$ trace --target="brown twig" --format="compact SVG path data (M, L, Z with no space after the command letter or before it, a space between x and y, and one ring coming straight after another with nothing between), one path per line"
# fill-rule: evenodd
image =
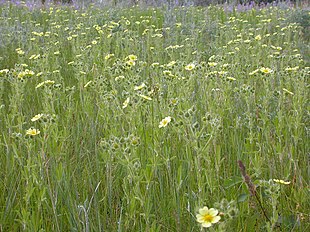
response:
M247 175L245 166L244 165L240 159L238 162L238 164L239 168L243 177L244 181L246 184L251 195L251 196L255 196L255 198L262 211L264 216L268 222L271 222L269 218L266 213L265 209L264 209L259 197L256 190L256 186L253 184L249 175Z

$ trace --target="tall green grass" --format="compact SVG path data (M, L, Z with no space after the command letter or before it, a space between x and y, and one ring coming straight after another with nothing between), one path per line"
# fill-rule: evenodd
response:
M221 221L212 227L210 231L307 231L309 227L308 165L309 161L309 67L299 45L304 44L301 25L288 20L298 9L283 10L275 7L239 12L226 12L223 8L214 6L206 8L184 7L171 9L155 8L102 9L93 7L83 10L76 10L70 7L54 7L30 10L25 7L6 4L0 6L0 106L0 147L1 151L0 212L0 231L198 231L202 228L196 220L198 209L204 206L215 207L220 211ZM238 168L237 160L242 160L256 188L257 195L262 205L249 192ZM169 115L172 119L165 127L159 128L160 121ZM30 127L41 131L36 135L26 135ZM279 183L272 179L290 181L288 185Z

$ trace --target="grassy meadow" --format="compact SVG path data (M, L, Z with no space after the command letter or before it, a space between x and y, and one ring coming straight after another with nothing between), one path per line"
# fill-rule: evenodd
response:
M79 9L69 6L30 7L23 4L0 3L0 231L86 231L129 232L194 231L309 231L309 144L309 85L310 61L309 30L310 13L304 9L276 6L239 10L220 6L198 7L137 7L108 9L93 5Z

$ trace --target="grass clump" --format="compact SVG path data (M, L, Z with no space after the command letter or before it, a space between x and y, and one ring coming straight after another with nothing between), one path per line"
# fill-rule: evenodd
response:
M309 68L298 45L304 42L300 36L302 28L299 24L286 20L287 10L273 7L243 11L226 11L221 6L142 9L138 7L113 10L93 7L77 10L69 6L58 6L29 9L25 6L2 4L0 10L1 45L0 50L0 148L1 156L0 229L5 231L197 231L203 226L216 230L251 231L302 231L309 226L307 219L308 206L307 181L309 142L308 78Z

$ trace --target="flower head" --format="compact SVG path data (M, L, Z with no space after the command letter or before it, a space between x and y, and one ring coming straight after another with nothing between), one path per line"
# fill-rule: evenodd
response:
M135 66L136 62L135 64L135 60L128 60L125 64L129 66L130 67Z
M208 64L210 67L214 67L218 64L215 62L208 62Z
M273 70L267 67L264 67L260 68L260 71L265 74L268 74L273 72Z
M159 128L166 127L171 121L171 117L169 116L167 117L166 117L163 119L162 120L159 125Z
M111 58L112 57L114 57L114 54L108 54L105 56L105 60L107 60Z
M260 41L262 39L261 35L257 35L255 38L255 40Z
M140 97L146 100L151 101L152 101L152 98L148 96L140 94L139 95Z
M34 116L31 120L33 122L38 120L45 115L42 114L38 114Z
M35 87L36 89L41 87L45 85L52 85L56 82L51 80L47 80L45 81L44 81L40 83Z
M191 64L193 63L189 64L185 66L185 70L190 71L194 69L195 68L195 64Z
M146 84L145 83L141 83L139 86L135 86L134 89L135 90L140 90L146 87Z
M249 73L250 77L251 76L255 74L260 70L258 69L255 70Z
M0 70L0 75L3 74L7 74L9 71L9 69L2 69L4 70Z
M291 182L290 181L286 181L277 179L273 179L274 182L279 183L285 185L289 185Z
M123 103L122 109L123 107L123 109L127 107L130 101L130 97L128 97Z
M17 54L22 55L26 54L25 53L21 48L17 48L16 50Z
M136 61L137 60L137 56L132 54L130 55L128 55L127 58L128 59L132 61Z
M35 136L39 134L40 134L40 130L39 129L31 128L26 131L26 135Z
M200 209L199 210L199 214L196 215L197 221L198 222L202 224L202 227L211 227L213 223L214 224L220 221L221 217L219 216L218 215L218 210L217 210L213 208L208 209L208 207L204 207Z

